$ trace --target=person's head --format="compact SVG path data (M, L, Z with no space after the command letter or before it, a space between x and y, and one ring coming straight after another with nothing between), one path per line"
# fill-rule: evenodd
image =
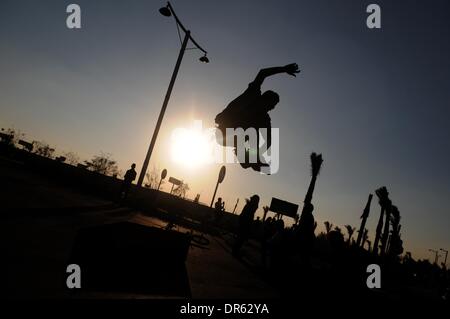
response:
M219 204L221 201L222 203L222 198L220 196L218 199Z
M135 169L136 165L134 162L131 166L132 169Z
M250 199L250 203L252 203L252 204L257 206L259 204L259 200L260 200L259 196L255 194L256 195L251 196Z
M260 98L260 105L267 111L269 111L275 108L276 104L278 104L279 100L279 96L276 92L269 90L263 93Z

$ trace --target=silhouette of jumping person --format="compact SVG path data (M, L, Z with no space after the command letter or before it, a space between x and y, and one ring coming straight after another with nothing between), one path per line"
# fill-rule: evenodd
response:
M258 207L260 199L258 195L253 195L247 202L242 211L239 217L239 222L237 238L232 252L234 256L238 256L239 252L243 245L248 239L251 231L251 227L253 223L254 215Z
M134 162L131 166L131 167L125 174L124 179L121 186L120 195L121 199L126 199L128 195L129 190L133 181L134 181L136 177L136 173L135 169L136 165Z
M300 71L297 64L293 63L285 66L261 69L257 75L253 82L249 83L248 88L240 95L228 104L224 110L216 116L215 121L217 128L222 132L222 139L216 138L219 144L226 146L226 128L241 128L245 130L249 128L254 128L258 131L263 128L267 128L267 136L265 136L266 150L270 148L271 144L271 119L268 112L275 108L279 101L279 95L275 92L268 90L261 94L261 86L267 77L282 73L286 73L295 77ZM250 167L256 171L260 171L262 166L268 166L268 164L260 161L259 154L259 135L258 133L256 149L258 159L256 163L249 163L249 152L253 150L247 148L245 161L240 163L244 169ZM236 136L234 139L234 145L227 146L233 146L236 154L236 149L245 147L245 145L238 145Z

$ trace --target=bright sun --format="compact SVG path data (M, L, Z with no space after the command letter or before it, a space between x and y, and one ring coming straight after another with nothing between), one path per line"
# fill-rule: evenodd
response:
M210 138L200 130L192 129L178 129L173 132L171 139L171 157L174 162L189 168L195 168L210 163L212 158L212 142Z

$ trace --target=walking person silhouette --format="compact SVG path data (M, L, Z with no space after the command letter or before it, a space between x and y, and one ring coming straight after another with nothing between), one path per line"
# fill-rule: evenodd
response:
M120 198L124 200L127 198L129 190L133 181L135 180L137 174L135 170L136 164L132 163L131 167L125 174L124 179L121 186L120 193Z
M241 128L245 130L249 128L254 128L258 131L263 128L267 129L267 135L265 138L266 145L265 150L269 149L271 145L271 119L268 112L274 109L279 101L279 96L276 92L269 90L261 94L261 86L266 78L281 73L285 73L295 77L300 71L296 63L292 63L281 67L274 67L261 69L254 80L249 84L247 89L240 95L228 104L224 110L216 116L215 121L217 128L222 132L222 138L217 138L217 142L224 146L233 146L236 153L239 148L246 149L245 161L240 163L243 168L251 168L256 171L261 171L261 167L269 165L260 160L259 151L261 147L259 144L259 134L257 134L257 142L256 149L258 159L256 163L250 163L248 153L255 150L248 150L243 144L237 145L238 143L236 136L234 136L234 145L226 145L227 127L232 129Z
M239 222L237 236L236 240L233 247L232 252L233 256L238 257L240 250L244 244L249 238L251 231L253 223L255 213L258 208L260 197L255 194L249 199L243 209L239 217Z
M219 197L214 206L214 221L217 222L220 220L224 212L224 205L225 203L223 202L221 197Z

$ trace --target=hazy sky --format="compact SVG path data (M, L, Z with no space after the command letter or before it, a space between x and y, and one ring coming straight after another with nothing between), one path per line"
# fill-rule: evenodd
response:
M170 161L170 136L173 128L190 126L193 120L202 120L205 126L213 127L215 115L244 90L260 68L297 62L303 71L296 79L282 74L266 80L262 89L272 89L280 94L280 103L271 114L273 126L280 129L280 171L273 176L264 176L236 165L227 165L227 175L219 190L229 210L233 209L236 199L240 198L239 212L245 198L257 192L262 198L261 205L269 204L272 196L301 204L309 182L309 154L313 151L323 153L324 163L314 195L315 215L321 231L325 219L341 227L346 224L359 225L361 213L370 192L381 186L387 186L393 203L400 208L405 249L420 257L431 257L428 248L449 248L450 167L450 61L450 6L446 1L172 1L176 12L198 42L209 52L210 64L199 63L200 52L194 50L186 52L150 165L168 169L169 175L185 180L190 186L189 199L201 194L201 201L209 203L220 165L216 163L190 170ZM153 0L37 1L1 0L0 8L0 126L20 129L31 140L44 140L61 151L75 151L84 161L101 152L110 153L124 171L134 161L140 170L172 72L180 45L174 20L160 15L157 10L166 2ZM377 2L382 8L382 30L371 30L366 27L366 5ZM82 12L82 30L71 30L66 27L66 6L71 3L80 4ZM379 204L374 200L368 224L369 236L373 237L379 214Z

